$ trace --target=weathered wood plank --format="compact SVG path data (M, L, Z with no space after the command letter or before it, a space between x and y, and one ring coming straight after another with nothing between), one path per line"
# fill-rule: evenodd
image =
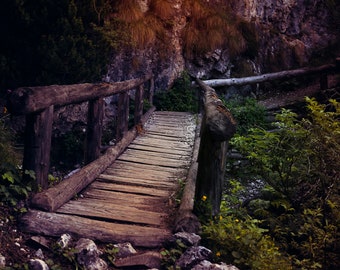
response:
M105 174L114 176L118 176L132 178L136 178L144 180L152 180L159 181L157 180L162 179L165 181L175 181L177 178L173 175L169 175L168 173L164 174L161 172L154 172L150 171L146 172L147 171L129 170L124 170L108 168L104 173Z
M126 242L130 242L132 245L142 247L159 247L173 235L169 229L123 224L119 224L89 219L77 216L73 216L53 213L48 213L35 210L29 210L29 212L24 215L22 219L24 230L33 233L58 237L66 232L76 237L88 237L94 240L110 243Z
M169 153L156 152L152 151L139 150L127 148L124 154L139 156L141 155L145 156L150 157L162 158L171 160L172 159L188 161L189 158L190 160L190 155Z
M73 200L65 204L56 211L58 213L75 215L94 218L99 219L105 219L113 221L128 222L139 224L143 224L159 226L162 224L162 218L164 214L141 210L132 206L115 203L113 199L112 203L107 202L103 203L103 202L99 200L83 199Z
M189 150L178 150L166 148L154 147L142 144L131 143L128 148L128 149L132 149L148 151L158 152L162 153L166 153L182 155L189 156L191 155L191 151Z
M157 158L151 157L151 156L146 158L145 156L139 155L133 155L125 154L118 159L121 160L128 161L132 162L146 164L161 166L166 167L176 167L183 168L187 166L190 162L191 161L184 161L171 160L163 158Z
M131 193L127 194L122 192L109 190L105 190L94 188L92 185L86 189L87 190L82 193L83 198L89 198L98 199L106 201L114 201L118 200L127 202L132 203L135 205L140 206L144 204L150 205L164 202L166 199L158 197L153 196L148 194L139 194ZM164 194L168 195L168 192Z
M167 197L172 193L170 190L166 190L162 189L145 187L141 186L123 185L113 183L109 183L105 182L95 181L89 186L92 188L111 191L117 191L125 193L127 197L130 193L137 194L144 194L156 197Z
M185 142L164 142L164 140L158 140L150 138L145 137L141 136L143 137L139 137L133 142L136 143L155 146L166 148L171 148L179 150L187 150L191 148L193 146L189 143Z
M148 133L143 135L143 137L148 138L154 138L160 140L174 141L183 142L191 142L192 140L192 134L188 133L190 132L184 132L162 131L154 130L156 131L148 130Z
M101 174L98 178L98 180L113 181L111 182L122 183L129 185L129 184L134 185L138 185L148 187L154 187L166 189L173 189L177 187L177 183L159 180L160 181L141 179L124 177Z
M128 168L135 168L143 170L143 169L147 169L157 171L174 173L175 175L180 174L184 171L182 170L184 169L180 168L164 167L147 164L135 163L127 161L117 160L108 168L113 168L122 167L123 169Z

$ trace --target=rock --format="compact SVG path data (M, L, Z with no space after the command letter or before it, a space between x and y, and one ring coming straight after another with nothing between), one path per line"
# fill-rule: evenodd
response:
M115 244L114 247L118 249L117 256L121 258L129 256L137 253L137 252L130 243L118 243L120 244Z
M5 267L6 263L6 259L1 253L0 255L0 268Z
M117 259L114 263L116 268L124 267L143 266L149 268L154 268L159 269L161 265L161 262L162 258L161 254L157 252L156 252L151 251L140 254L136 254L125 258Z
M238 268L232 265L227 265L223 263L219 264L214 264L209 261L205 260L203 261L202 261L198 264L193 267L192 270L239 270Z
M40 248L35 252L35 256L39 259L43 259L42 260L44 259L44 255L42 250Z
M174 235L175 239L178 239L182 241L183 243L184 244L188 246L197 246L199 243L201 239L202 238L198 235L194 233L183 232L179 232L175 234Z
M29 262L29 269L32 270L49 270L49 268L47 264L43 260L39 259L31 259Z
M63 234L57 242L58 245L63 249L69 246L72 239L71 235L67 234Z
M50 249L50 241L46 238L42 236L32 236L30 239L31 244L36 246L40 246L47 249Z
M100 258L99 257L102 253L97 247L95 243L92 240L88 239L82 238L77 241L76 246L76 248L75 246L76 252L77 262L87 270L104 270L108 269L107 263Z
M192 269L192 267L196 265L202 261L205 260L209 259L212 253L210 250L202 246L198 246L196 247L192 247L185 251L182 255L177 261L176 264L178 266L182 268L180 269Z

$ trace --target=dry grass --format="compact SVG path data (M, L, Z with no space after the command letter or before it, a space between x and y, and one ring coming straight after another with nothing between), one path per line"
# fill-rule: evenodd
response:
M156 38L156 33L149 25L148 26L144 20L140 20L138 21L130 24L130 30L132 42L133 47L139 48L141 49L146 48L155 42Z
M169 0L151 0L149 4L149 11L151 12L156 16L163 20L169 20L173 18L176 14L176 11L173 6L173 1Z
M117 18L125 22L130 23L135 22L141 19L144 15L137 1L135 0L118 0L115 6L117 12L116 15Z
M246 43L241 31L238 30L239 21L232 15L227 7L220 7L217 9L207 4L201 0L186 0L184 3L184 7L189 17L188 23L183 35L184 50L186 57L191 58L196 55L201 55L205 53L213 51L216 49L227 47L231 55L235 55L244 51L246 47Z

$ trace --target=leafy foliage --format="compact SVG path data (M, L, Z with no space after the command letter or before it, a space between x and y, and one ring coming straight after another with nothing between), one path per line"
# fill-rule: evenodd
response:
M260 179L266 183L260 194L245 204L248 212L258 219L262 220L261 226L269 230L269 232L285 251L293 257L295 267L306 269L332 269L339 264L339 222L340 218L339 205L340 199L339 195L340 165L339 155L340 151L340 104L334 100L330 100L329 105L319 104L316 100L307 98L308 117L298 121L296 114L285 109L277 116L276 129L272 131L256 128L250 129L248 136L236 136L230 143L246 156L249 162L247 167L248 179Z
M94 81L99 80L105 66L110 47L102 32L93 26L98 26L99 10L98 2L102 2L103 7L107 1L75 0L70 1L66 0L57 1L47 0L20 0L16 1L4 0L2 4L0 20L0 33L3 39L0 45L0 69L1 75L0 87L13 88L26 85L67 84L85 81ZM89 8L85 13L84 6ZM98 5L92 5L93 1Z
M237 266L241 269L292 269L289 260L280 252L278 247L267 233L268 230L260 227L261 221L253 218L245 213L241 206L241 200L237 197L240 186L236 185L231 194L225 197L225 200L222 202L220 215L203 226L203 237L206 245L211 248L215 256L216 260L220 260Z
M158 110L178 111L197 112L198 110L198 102L196 94L194 89L191 85L191 81L189 75L184 72L180 78L175 81L173 86L170 90L166 91L159 92L155 95L154 99L154 103Z
M268 125L265 120L265 108L257 103L256 99L252 98L244 98L239 97L224 102L225 106L230 110L237 122L237 133L242 135L247 133L248 130L252 127L266 128Z
M27 199L31 190L31 183L24 183L22 179L22 171L18 165L19 163L17 159L18 155L13 149L9 130L5 126L3 119L0 118L0 201L13 206L17 206L18 202L21 200ZM24 173L31 175L31 178L34 179L34 173L28 171ZM22 211L25 209L17 209L16 210Z

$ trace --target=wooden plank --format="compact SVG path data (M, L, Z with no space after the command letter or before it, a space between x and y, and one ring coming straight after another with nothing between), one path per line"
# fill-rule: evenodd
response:
M170 182L166 181L162 181L148 180L143 179L131 178L102 174L98 177L98 180L110 181L118 183L123 183L129 185L138 185L148 187L154 187L166 189L173 189L177 187L177 183Z
M140 155L131 155L125 154L120 157L119 160L129 161L132 162L146 164L155 165L165 167L176 167L183 168L187 166L191 162L189 161L181 161L173 160L158 158L151 157L147 157Z
M170 195L172 191L161 189L153 188L138 186L126 185L122 185L114 183L109 183L105 182L95 181L89 187L103 190L116 191L122 192L128 195L131 193L136 194L144 194L156 197L166 197Z
M184 142L188 142L192 141L194 136L194 131L193 133L185 132L179 133L181 132L173 132L171 131L167 132L155 130L155 131L150 130L145 134L143 134L143 137L159 139L160 140Z
M162 223L162 218L164 214L157 213L138 209L138 208L129 205L129 206L113 202L111 203L106 202L104 203L99 200L80 199L78 200L72 200L65 204L56 211L57 213L77 215L79 216L88 217L99 219L104 219L113 221L128 222L139 224L144 224L149 225L160 226Z
M189 150L178 150L166 148L154 147L142 144L131 143L128 148L129 149L133 149L149 151L167 153L171 153L175 154L191 156L191 151Z
M103 174L107 174L108 175L125 177L132 178L136 178L146 180L150 180L159 181L160 179L163 181L168 181L172 182L176 181L177 178L173 175L165 175L160 172L149 172L134 170L124 170L124 171L117 169L108 168Z
M174 174L166 172L158 171L146 170L142 170L137 168L123 169L125 170L113 168L107 168L103 173L107 174L112 175L124 176L132 178L148 179L157 180L162 179L168 181L172 181L177 178Z
M155 114L155 116L159 116L168 117L168 116L173 117L175 115L179 117L188 117L193 116L193 114L189 112L185 112L169 111L157 111Z
M150 170L158 171L167 172L173 173L177 175L177 174L181 174L183 172L183 168L179 168L165 167L157 166L148 164L136 163L131 162L127 161L120 160L116 160L109 168L115 168L122 167L123 169L127 168L125 169L135 168L143 170L143 169Z
M158 140L150 138L144 137L138 137L134 142L136 143L149 145L153 145L166 148L171 148L181 150L190 150L192 146L192 145L186 142L166 142L163 140Z
M92 186L88 188L82 193L82 198L101 200L107 202L111 203L113 202L117 203L118 202L129 203L129 205L131 205L135 207L140 207L144 205L155 205L163 203L167 201L167 198L163 198L151 196L147 194L142 195L138 194L131 194L133 193L128 194L120 192L114 191L103 190L94 188Z
M103 242L110 243L129 242L133 245L139 247L159 247L172 236L172 232L168 229L124 224L117 224L103 221L93 220L77 216L73 216L53 213L48 213L35 210L31 210L22 217L23 229L28 232L43 235L48 235L58 237L66 232L76 237L86 237Z
M143 150L131 149L128 148L124 153L124 154L140 156L142 155L148 157L148 158L152 156L153 157L157 157L165 159L170 159L182 160L186 161L190 160L191 155L185 154L164 153L160 152L148 151Z

